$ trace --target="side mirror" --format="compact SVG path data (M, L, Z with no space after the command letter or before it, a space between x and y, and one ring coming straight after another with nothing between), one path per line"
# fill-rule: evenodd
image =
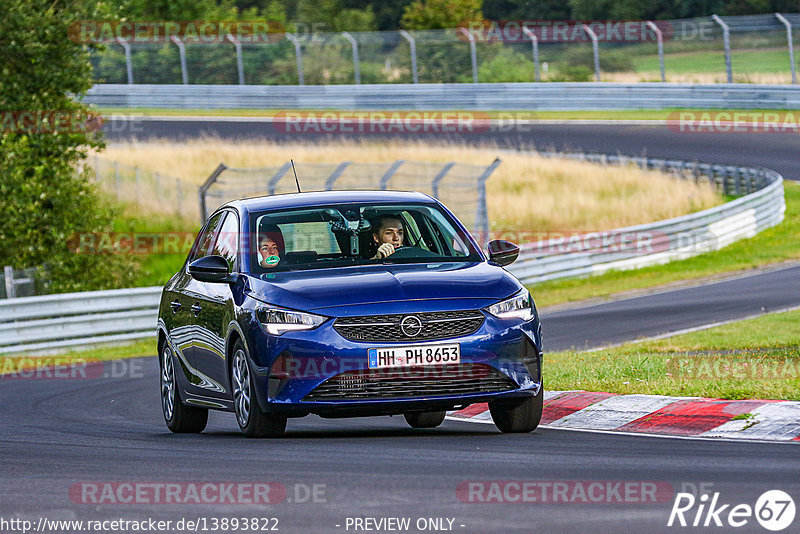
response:
M218 255L209 255L198 259L189 264L188 269L189 274L198 281L216 283L228 281L230 276L229 267L226 259Z
M520 251L519 247L515 244L504 240L493 240L488 243L487 247L489 256L489 261L493 262L501 266L505 266L514 262L519 255Z

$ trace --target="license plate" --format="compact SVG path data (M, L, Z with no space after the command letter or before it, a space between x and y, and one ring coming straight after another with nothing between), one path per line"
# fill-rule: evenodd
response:
M406 367L415 366L460 363L460 344L446 344L428 345L410 345L394 347L368 348L368 365L370 369L394 367Z

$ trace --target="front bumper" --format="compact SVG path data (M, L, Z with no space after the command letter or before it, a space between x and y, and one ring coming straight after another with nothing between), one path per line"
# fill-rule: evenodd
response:
M464 407L473 403L535 395L541 387L541 338L538 317L526 322L499 319L487 314L484 322L476 332L467 336L416 343L395 343L355 342L343 338L333 327L334 318L313 330L287 333L281 336L269 336L257 325L249 345L257 400L264 411L294 416L302 416L312 413L327 417L346 417L364 415L396 414L416 410L445 410ZM369 348L414 344L433 345L460 344L462 365L482 368L509 381L511 386L495 391L478 390L470 392L461 387L457 393L448 393L446 387L437 387L428 392L418 386L410 396L372 398L361 395L351 399L344 397L333 400L313 399L315 389L338 375L360 371L369 372L367 353ZM437 371L420 366L421 376L429 377Z

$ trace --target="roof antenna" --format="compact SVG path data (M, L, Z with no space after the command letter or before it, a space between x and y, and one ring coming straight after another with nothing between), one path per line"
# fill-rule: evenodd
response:
M300 193L302 192L299 183L293 159L290 159L290 160L294 174L295 180L296 180L297 192Z

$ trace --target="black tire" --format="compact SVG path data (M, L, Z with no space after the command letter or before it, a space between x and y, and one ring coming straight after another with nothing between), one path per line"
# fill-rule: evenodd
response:
M248 362L246 350L242 341L238 339L234 346L231 364L231 388L234 399L234 411L240 428L247 437L262 438L282 436L285 431L287 421L285 417L267 413L263 411L254 395L255 388L252 374Z
M445 411L434 411L432 412L408 412L403 414L408 424L413 428L435 428L443 423L446 413Z
M208 409L184 405L182 401L175 372L174 358L170 348L165 342L161 352L161 360L160 364L161 374L160 378L162 411L167 427L174 433L200 433L205 429L208 419Z
M527 433L536 429L540 422L543 410L543 388L540 388L539 393L535 396L527 398L521 402L511 404L498 401L489 403L490 412L493 420L498 429L504 433Z

